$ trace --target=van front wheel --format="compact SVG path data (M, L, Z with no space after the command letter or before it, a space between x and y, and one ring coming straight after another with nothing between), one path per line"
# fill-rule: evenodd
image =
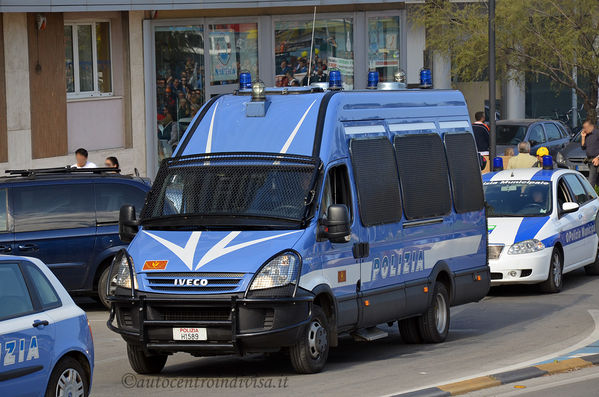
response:
M444 341L448 335L450 320L450 315L449 294L447 288L443 283L437 282L434 287L432 300L427 310L419 319L419 325L420 335L424 343L439 343Z
M326 315L322 309L316 305L312 305L312 317L302 334L299 341L294 345L289 348L289 352L292 365L297 373L306 374L319 372L323 369L327 359L329 351L329 327Z
M127 354L131 368L138 374L156 374L162 371L166 363L168 356L166 355L147 355L141 347L127 343Z

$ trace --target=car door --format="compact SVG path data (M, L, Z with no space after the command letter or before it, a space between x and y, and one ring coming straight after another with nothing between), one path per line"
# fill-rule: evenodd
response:
M14 236L11 225L10 219L10 215L8 203L8 192L6 188L0 188L0 254L10 254L12 251L12 246L14 242Z
M55 338L55 329L52 321L42 309L35 293L35 288L28 277L25 262L7 259L0 261L0 393L6 396L40 396L45 390L52 362Z
M11 189L13 208L15 238L12 251L17 255L30 256L39 258L53 271L67 290L78 290L84 287L94 250L96 229L93 184L78 182L74 183L41 184L15 187Z
M538 148L546 145L547 139L543 127L541 123L536 123L529 126L528 136L527 140L528 140L531 146L531 155L535 155Z
M546 146L547 146L551 156L555 157L557 153L565 147L569 141L568 139L563 137L558 127L554 122L548 122L544 124L546 136L548 141Z
M593 206L589 205L589 198L585 189L575 173L564 175L563 179L569 187L572 201L577 203L581 207L577 211L566 216L570 221L564 232L564 245L571 245L571 255L572 261L569 265L564 264L564 269L570 267L574 268L587 263L594 258L597 243L596 234L589 234L588 230L594 231L593 224L595 220L596 210Z

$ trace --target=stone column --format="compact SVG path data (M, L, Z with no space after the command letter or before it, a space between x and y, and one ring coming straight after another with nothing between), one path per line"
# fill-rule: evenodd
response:
M433 53L433 66L432 70L433 86L436 89L451 89L451 60L449 56L443 55L437 52Z
M502 115L502 119L525 119L525 100L524 75L515 71L511 71L507 73L507 78L505 94L505 106L506 114Z

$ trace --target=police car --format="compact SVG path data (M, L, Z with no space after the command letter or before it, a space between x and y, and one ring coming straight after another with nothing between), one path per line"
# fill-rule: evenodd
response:
M91 330L85 314L73 301L54 275L40 260L33 258L0 256L0 396L86 396L90 393L94 358Z
M489 259L492 285L509 284L540 284L542 290L549 292L559 292L562 287L562 274L584 267L587 274L599 274L597 220L599 204L595 191L584 177L577 171L561 169L552 169L550 156L544 156L544 169L536 168L506 170L485 174L483 180L485 196L488 207Z

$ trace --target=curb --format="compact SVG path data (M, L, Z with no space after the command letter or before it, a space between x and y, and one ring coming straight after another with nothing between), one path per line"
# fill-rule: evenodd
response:
M516 370L489 375L429 388L394 395L393 397L443 397L459 395L479 390L539 377L558 373L571 371L593 366L599 364L599 354L594 354L580 358L575 358L527 367Z

